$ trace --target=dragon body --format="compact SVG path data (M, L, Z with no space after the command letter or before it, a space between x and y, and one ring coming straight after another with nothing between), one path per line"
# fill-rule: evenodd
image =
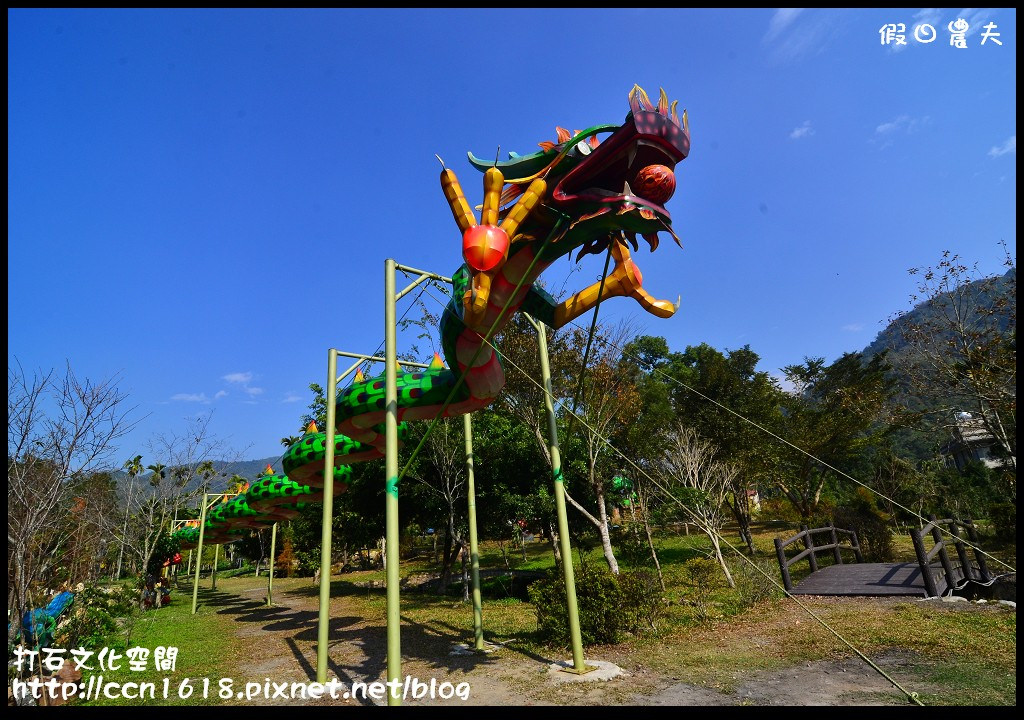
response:
M598 126L572 134L558 127L558 142L541 142L542 152L489 164L469 154L470 163L484 174L484 200L479 223L452 171L444 168L440 183L463 237L464 262L452 276L452 297L442 315L439 327L445 362L439 356L423 371L397 373L399 432L404 437L405 422L472 413L494 402L506 381L499 355L488 342L521 309L557 329L612 296L633 296L645 310L660 317L671 317L678 305L651 297L642 287L642 275L630 256L629 247L638 248L637 235L646 239L653 253L659 245L658 233L665 230L679 243L664 205L675 190L675 165L688 155L690 142L686 112L679 116L663 91L656 105L638 85L629 94L630 112L621 126ZM296 515L302 504L322 499L326 435L312 426L282 457L283 474L270 470L243 493L215 508L208 516L207 532L212 542L230 542L238 533ZM383 375L369 379L359 377L337 399L334 492L344 492L351 464L384 457L385 380ZM608 251L616 263L605 279L558 303L535 282L556 259L577 250L576 258ZM195 545L198 527L180 530L184 548Z

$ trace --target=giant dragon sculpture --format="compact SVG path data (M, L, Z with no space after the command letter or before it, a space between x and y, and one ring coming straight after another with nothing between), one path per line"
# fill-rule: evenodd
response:
M663 89L656 105L638 85L629 94L630 111L622 125L599 125L574 134L557 127L557 142L540 142L543 151L501 162L485 162L469 154L470 163L483 173L484 197L479 222L452 170L444 168L440 182L462 237L464 262L453 276L453 294L439 325L447 369L438 355L424 372L398 372L398 420L409 421L461 415L484 408L497 398L506 380L498 355L485 340L501 330L516 311L524 310L556 330L611 296L629 296L657 317L671 317L678 305L652 297L643 288L641 274L628 249L638 250L638 235L656 251L662 230L679 243L665 205L676 189L675 166L688 155L690 142L686 111L680 116ZM276 475L271 468L245 491L219 505L207 516L204 542L230 542L241 533L295 516L303 504L323 499L324 436L312 423L302 438L288 449L281 460L284 472ZM337 399L334 492L343 492L353 463L384 457L385 378L358 377ZM559 303L535 283L552 262L578 249L577 262L584 254L610 252L615 267L607 277ZM177 531L183 548L194 547L198 539L198 526Z

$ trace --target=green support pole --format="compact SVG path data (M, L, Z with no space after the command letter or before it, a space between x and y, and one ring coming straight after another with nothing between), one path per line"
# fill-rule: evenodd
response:
M192 555L193 551L190 549L189 551L187 565L187 570L186 575L191 575L192 565Z
M215 545L215 554L213 562L211 575L212 577L212 584L211 589L216 591L216 580L217 566L219 562L219 549L220 545L219 543Z
M399 686L402 682L401 673L399 574L398 460L397 417L397 355L395 261L389 258L385 264L385 404L386 522L386 597L387 619L387 679L394 685L389 685L388 706L400 704Z
M269 573L268 586L267 605L268 607L272 606L272 590L276 545L276 537L278 524L275 522L272 527L272 539L269 563Z
M327 385L325 443L323 512L322 519L321 559L317 656L317 682L323 683L327 681L329 626L330 576L331 562L333 508L333 484L334 458L336 427L337 365L337 351L332 347L328 352L328 381Z
M207 505L207 494L204 493L201 508L200 526L197 551L191 614L196 614L197 608L197 598L203 546Z
M567 518L556 421L552 400L552 388L545 325L539 321L531 321L537 331L542 380L545 390L545 406L549 427L550 451L554 484L561 557L567 596L567 608L573 659L573 666L565 671L581 674L597 669L585 665L583 652Z
M474 622L474 649L481 652L485 649L482 625L482 603L480 585L478 543L476 515L472 435L472 424L470 414L463 415L466 457L468 514L472 583Z

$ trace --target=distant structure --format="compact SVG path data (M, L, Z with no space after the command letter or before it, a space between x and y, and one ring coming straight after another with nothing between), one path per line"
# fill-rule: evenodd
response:
M969 462L982 462L987 468L998 468L1008 464L1008 459L999 456L998 451L994 451L998 444L995 438L985 427L980 418L974 418L970 412L957 412L955 416L955 424L952 429L952 438L941 447L941 453L947 457L947 462L962 471Z
M757 512L761 511L760 496L757 489L747 489L746 493L748 500L748 504L752 511Z

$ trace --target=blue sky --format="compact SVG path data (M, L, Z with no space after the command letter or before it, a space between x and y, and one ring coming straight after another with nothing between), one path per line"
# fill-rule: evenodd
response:
M460 238L439 187L436 152L458 173L473 203L480 200L480 178L464 154L531 153L561 125L569 130L623 121L634 82L653 94L661 87L690 112L692 155L677 167L678 189L668 206L685 249L665 241L653 256L643 247L635 257L651 294L683 302L671 320L646 316L632 300L617 299L602 306L602 319L633 318L647 333L665 336L674 350L705 341L722 350L750 345L771 373L806 356L833 358L868 345L891 314L906 308L915 284L906 269L936 263L947 248L991 273L1000 271L1000 240L1016 243L1016 14L1009 9L754 10L9 10L8 358L30 368L60 368L68 358L77 372L96 379L119 373L141 420L119 456L144 452L153 433L183 428L186 417L213 412L212 430L250 458L277 454L310 400L308 382L325 383L327 347L370 353L382 340L384 258L449 275L461 262ZM566 285L578 290L599 275L603 258L589 256ZM901 21L907 25L907 47L882 46L878 29ZM968 20L967 48L951 47L947 22ZM915 42L911 28L924 21L938 29L934 43ZM561 287L572 265L564 260L547 271L550 284ZM1003 46L981 41L982 25L994 22Z

